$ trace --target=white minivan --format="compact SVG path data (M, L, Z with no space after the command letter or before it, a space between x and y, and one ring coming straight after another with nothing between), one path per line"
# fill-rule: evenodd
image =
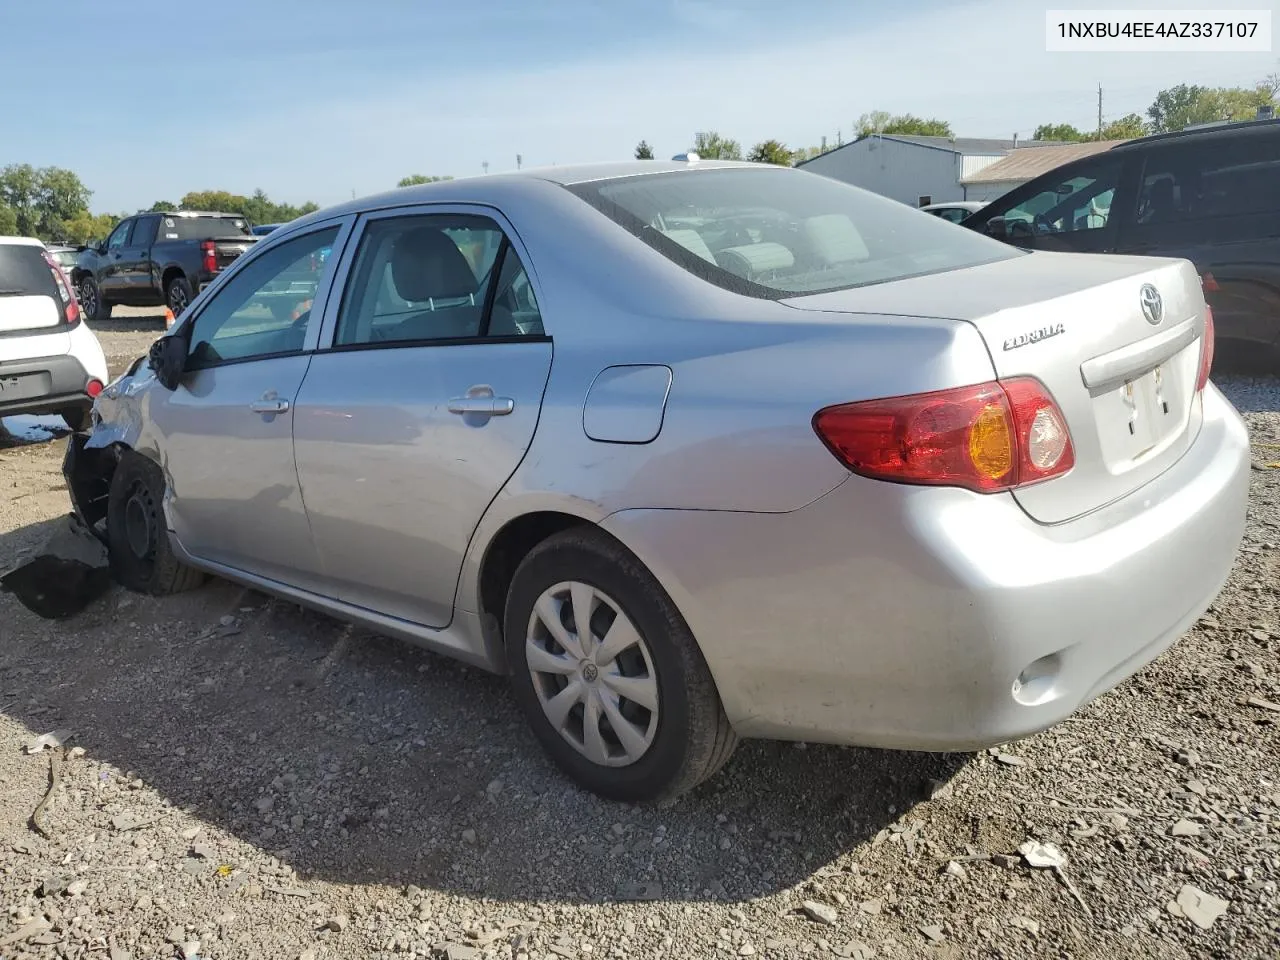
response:
M108 376L104 353L95 335L84 323L71 284L62 269L40 240L27 237L0 236L0 417L22 414L60 414L73 431L87 427L93 399L101 392Z

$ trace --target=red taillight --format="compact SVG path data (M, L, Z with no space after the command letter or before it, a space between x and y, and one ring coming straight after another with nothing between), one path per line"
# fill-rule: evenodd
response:
M203 260L203 270L208 273L216 273L218 268L217 264L216 245L213 241L205 241L201 243L201 248Z
M1196 391L1198 392L1204 389L1208 382L1214 356L1215 340L1215 331L1212 310L1207 304L1205 310L1204 331L1201 342L1200 362L1196 385Z
M99 396L103 390L103 386L102 382L96 379L90 379L87 384L85 390L86 394L91 398L95 398Z
M1074 451L1064 416L1044 386L1034 378L1014 378L941 391L838 405L821 409L813 419L813 428L835 456L853 472L872 478L915 484L957 486L984 493L1001 491L1059 476L1074 465Z
M80 312L78 304L71 282L66 276L61 266L46 250L42 255L50 269L62 304L65 326L72 327L78 324L80 320Z

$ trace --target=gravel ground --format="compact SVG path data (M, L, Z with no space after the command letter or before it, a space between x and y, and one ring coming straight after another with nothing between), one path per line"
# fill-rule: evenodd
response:
M1170 653L1056 729L989 754L940 756L764 743L745 743L721 776L680 801L654 808L609 804L573 788L546 763L498 679L223 582L165 601L114 591L66 624L44 622L0 594L0 957L402 958L907 957L1276 957L1280 938L1280 468L1280 389L1278 380L1225 378L1220 383L1249 419L1257 447L1248 537L1231 580L1214 608ZM69 505L60 478L61 441L0 446L0 570L38 548ZM159 334L159 320L133 317L98 326L116 371ZM1018 850L1030 840L1051 845L1066 857L1062 869L1033 869ZM25 753L33 736L71 730L70 752ZM30 816L57 780L37 830Z

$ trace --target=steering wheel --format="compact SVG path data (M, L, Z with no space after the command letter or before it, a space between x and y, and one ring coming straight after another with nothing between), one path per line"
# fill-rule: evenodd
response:
M1035 214L1033 219L1034 231L1038 234L1047 234L1056 232L1053 225L1044 214Z

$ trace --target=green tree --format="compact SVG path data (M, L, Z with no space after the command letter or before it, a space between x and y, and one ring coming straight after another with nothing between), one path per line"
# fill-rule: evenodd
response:
M693 150L700 158L726 160L742 160L742 155L741 147L738 141L726 138L714 131L696 132Z
M1275 105L1275 94L1266 81L1253 88L1213 88L1182 84L1159 92L1147 112L1153 132L1159 133L1176 131L1192 125L1227 120L1246 120L1255 118L1260 106Z
M910 114L892 115L885 111L873 111L861 115L854 125L857 135L864 136L873 133L949 137L954 136L949 123L935 118L927 119Z
M87 211L65 223L62 236L69 241L77 243L86 243L105 239L122 217L111 214L103 214L93 215Z
M0 235L9 236L17 234L18 230L18 220L16 212L10 207L4 204L0 204Z
M825 152L824 148L820 146L810 146L796 149L793 153L793 163L799 163L811 159L820 155Z
M1148 131L1146 122L1137 114L1128 114L1107 124L1103 127L1101 140L1118 140L1133 139L1147 135ZM1096 139L1096 135L1089 138Z
M403 178L397 183L397 187L405 187L422 184L452 180L453 176L431 176L420 174L413 174Z
M638 144L635 149L634 155L636 160L651 160L655 158L651 147L642 139Z
M1055 141L1078 142L1088 140L1090 136L1070 124L1060 123L1058 124L1042 124L1035 129L1032 139L1038 141Z
M771 139L756 144L752 149L747 159L753 162L771 164L783 166L791 166L793 161L793 154L786 146L779 141Z
M91 192L72 171L56 167L36 168L29 164L13 164L0 169L0 204L12 209L16 222L16 232L46 240L57 238L64 228L64 224L87 210Z
M59 237L67 222L87 212L91 192L72 171L56 167L46 167L39 170L37 207L39 215L36 233L47 240Z
M202 191L190 192L183 196L177 207L182 210L197 210L240 214L255 224L286 222L319 209L317 204L309 201L300 206L272 202L260 188L251 198L224 191Z
M9 208L13 213L16 222L15 233L26 236L35 236L39 215L37 208L39 188L39 171L30 164L12 164L0 170L0 203Z
M178 209L178 205L169 201L156 201L143 212L151 212L174 211Z

